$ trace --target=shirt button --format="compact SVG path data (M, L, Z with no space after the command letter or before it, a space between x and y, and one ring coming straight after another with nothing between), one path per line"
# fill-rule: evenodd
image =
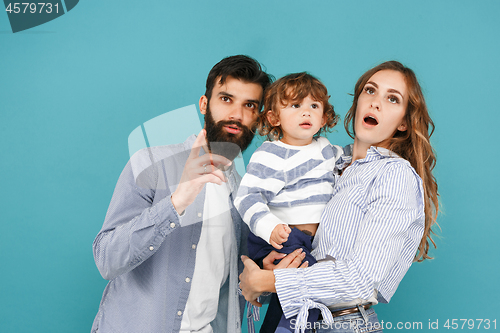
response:
M153 245L152 247L151 245L149 248L150 251L153 251L154 249Z
M202 213L198 213L198 217L201 217L202 215Z
M170 228L173 228L171 229L175 228L175 223L171 222L173 223L170 223Z
M179 316L183 315L182 314L182 311L178 311L177 314Z
M190 278L188 276L185 280L185 282L189 283L190 282Z
M196 244L192 244L192 248L193 250L196 249Z

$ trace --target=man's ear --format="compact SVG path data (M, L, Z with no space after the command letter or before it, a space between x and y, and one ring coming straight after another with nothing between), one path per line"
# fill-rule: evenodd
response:
M207 107L208 103L208 98L204 95L200 97L199 104L200 113L204 115L206 114Z
M272 126L280 126L280 122L278 118L277 120L274 114L273 114L271 110L268 110L266 116L269 122Z
M402 121L404 122L396 129L402 132L406 131L407 129L406 121Z

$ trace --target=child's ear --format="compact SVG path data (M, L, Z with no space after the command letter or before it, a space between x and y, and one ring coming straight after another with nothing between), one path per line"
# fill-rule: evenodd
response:
M270 109L268 112L267 110L267 118L269 122L272 126L279 126L280 124L279 118L278 120Z
M407 129L406 121L402 121L404 122L396 129L402 132L406 131Z
M325 114L323 114L323 121L321 127L325 126L327 122L327 115Z

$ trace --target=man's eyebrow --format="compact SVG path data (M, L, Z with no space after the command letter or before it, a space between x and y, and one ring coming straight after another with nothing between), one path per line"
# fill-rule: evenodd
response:
M217 94L220 96L221 96L232 97L230 98L234 97L233 95L228 93L224 91L222 91Z
M255 104L260 105L260 101L258 100L257 100L250 99L246 101L248 102L255 103Z
M222 91L218 93L218 96L224 96L232 98L234 98L234 95L231 94L224 91ZM259 100L249 99L245 101L248 103L254 103L258 105L260 105L261 102Z

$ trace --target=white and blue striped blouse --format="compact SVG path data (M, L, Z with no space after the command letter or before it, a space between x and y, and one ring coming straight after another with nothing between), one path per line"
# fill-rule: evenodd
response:
M344 170L343 174L337 179L332 198L325 208L313 245L313 254L320 262L306 269L282 269L273 271L276 279L275 286L286 318L305 312L306 308L319 306L319 303L330 306L359 299L369 300L376 291L378 301L388 303L413 260L424 231L424 203L422 181L408 161L403 159L386 149L371 147L364 159L357 160ZM343 156L344 161L347 165L352 158Z

